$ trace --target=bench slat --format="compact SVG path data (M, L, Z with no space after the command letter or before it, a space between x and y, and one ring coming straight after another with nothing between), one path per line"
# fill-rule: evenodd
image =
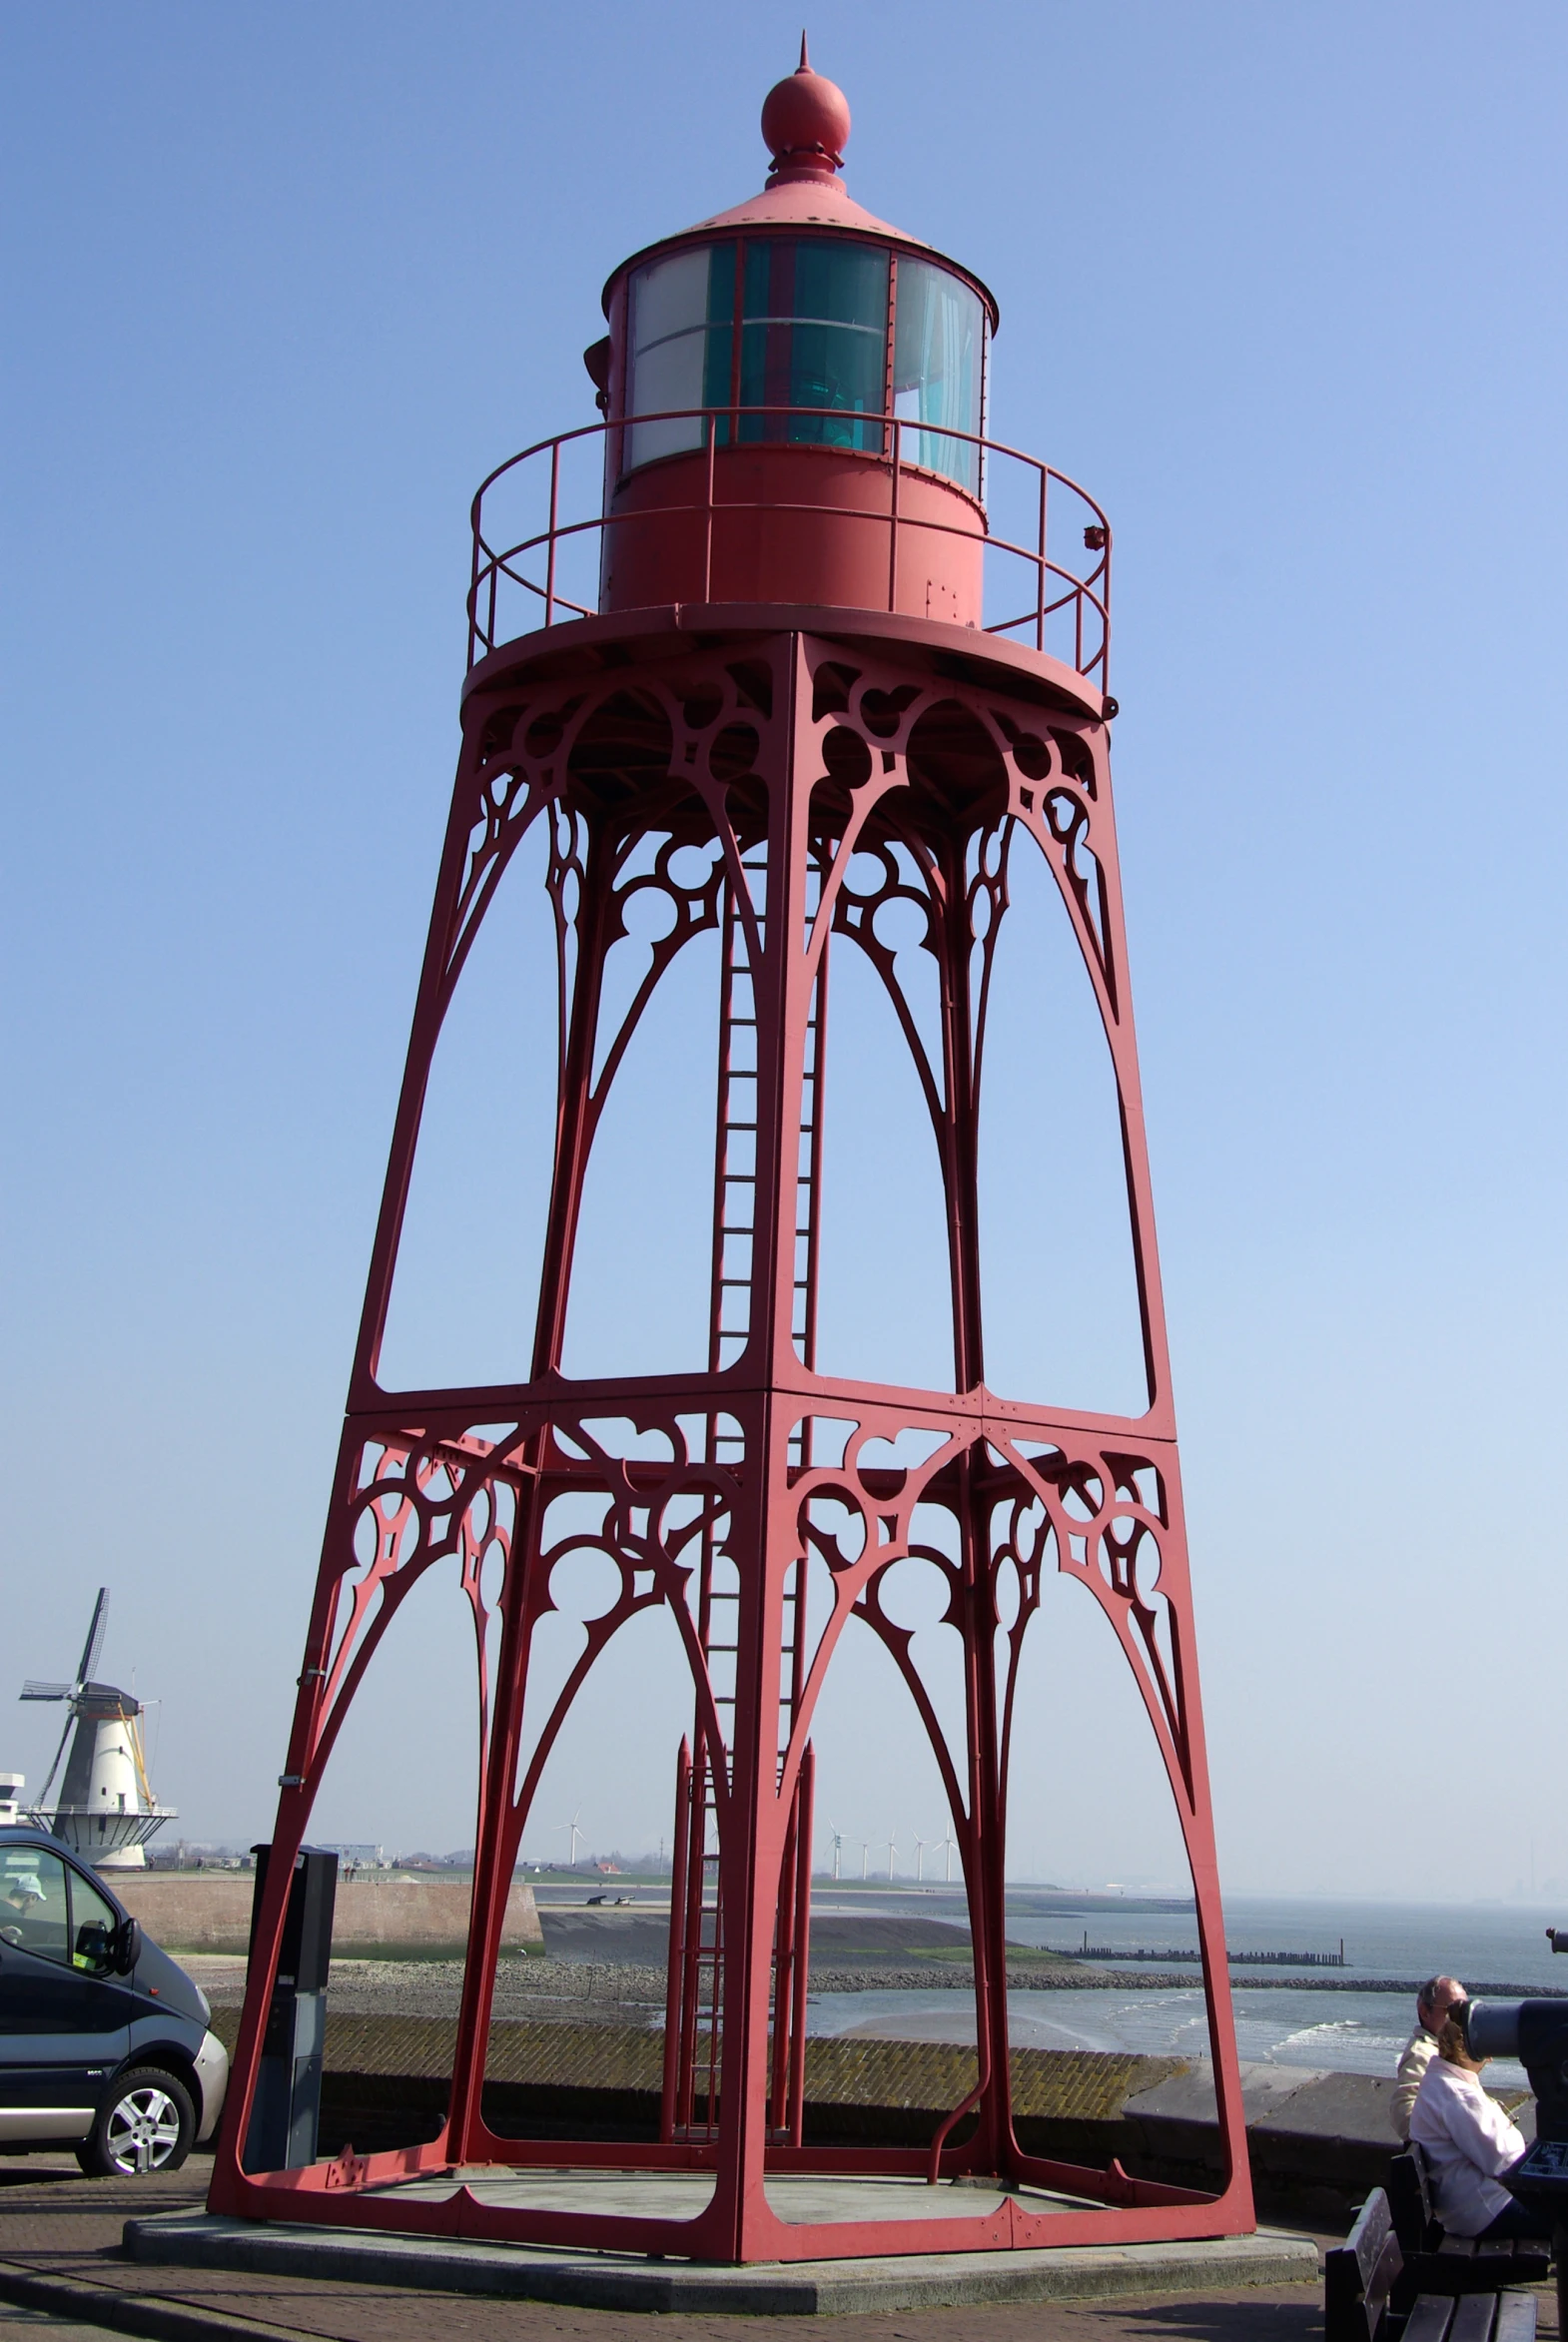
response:
M1403 2271L1403 2261L1396 2238L1390 2233L1385 2239L1381 2255L1375 2271L1365 2284L1364 2292L1369 2324L1375 2326L1389 2304L1392 2292Z
M1477 2238L1445 2235L1437 2249L1440 2255L1457 2258L1474 2258L1477 2251Z
M1378 2342L1386 2327L1391 2289L1402 2272L1403 2262L1384 2191L1375 2188L1364 2202L1345 2244L1328 2250L1324 2265L1324 2342Z
M1411 2300L1419 2293L1463 2295L1478 2291L1487 2292L1543 2281L1551 2271L1546 2245L1520 2244L1510 2258L1482 2256L1464 2257L1436 2253L1415 2255L1405 2261L1405 2293Z
M1454 2297L1422 2295L1416 2301L1405 2324L1402 2342L1444 2342L1455 2303Z
M1363 2287L1370 2287L1375 2274L1386 2255L1386 2248L1392 2233L1391 2214L1386 2192L1374 2188L1365 2200L1342 2249L1354 2255Z
M1449 2342L1489 2342L1496 2313L1497 2297L1491 2293L1477 2292L1458 2297L1449 2334Z
M1544 2281L1551 2272L1551 2254L1549 2245L1545 2239L1528 2240L1516 2240L1513 2257L1507 2275L1499 2280L1511 2287Z
M1537 2319L1537 2302L1534 2295L1521 2292L1504 2292L1500 2297L1494 2342L1534 2342Z
M1428 2246L1432 2222L1430 2197L1419 2147L1411 2147L1390 2161L1387 2191L1395 2227L1407 2256Z

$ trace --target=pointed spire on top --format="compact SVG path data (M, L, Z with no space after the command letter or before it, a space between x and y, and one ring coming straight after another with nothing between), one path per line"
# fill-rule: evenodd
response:
M806 32L802 31L800 63L795 73L778 83L768 95L762 111L762 132L773 159L769 180L802 177L832 180L841 168L851 125L848 103L840 89L810 66Z

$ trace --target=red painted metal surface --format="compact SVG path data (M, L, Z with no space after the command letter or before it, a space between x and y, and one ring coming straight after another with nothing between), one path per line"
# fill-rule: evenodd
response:
M956 485L908 461L903 448L918 428L887 417L883 455L816 446L718 446L722 412L682 408L640 420L690 420L703 429L702 451L661 458L613 479L609 494L581 510L563 494L562 469L568 450L624 435L622 420L580 426L519 452L485 478L472 504L473 562L468 604L470 665L528 627L588 615L595 605L570 597L561 584L564 551L584 540L601 543L599 608L616 611L689 603L803 603L920 617L1031 642L1106 690L1109 678L1111 533L1107 515L1085 488L1039 458L978 434L942 433L978 449L989 481L1008 470L1030 534L1014 539L995 530L981 505ZM815 413L788 407L746 410L782 418Z
M883 608L974 628L982 620L985 514L978 501L950 482L889 458L812 445L712 446L715 417L703 417L709 443L703 450L643 465L616 483L606 521L601 607L610 612L689 601L744 602L768 600Z
M544 528L496 552L476 501L471 669L457 769L211 2204L242 2216L743 2261L1231 2235L1253 2224L1194 1652L1185 1539L1126 953L1105 697L1110 533L1096 507L1093 575L1072 578L1076 657L1045 648L1045 606L1063 575L1046 554L1043 464L1031 645L906 613L897 588L804 608L758 590L715 596L726 558L703 552L708 590L692 603L576 617L560 608L555 561L574 521L561 516L559 439L532 453L547 469ZM1216 2197L1027 2153L1012 2120L1004 1918L1009 1775L1021 1652L1049 1572L1075 1580L1120 1644L1162 1762L1192 1870L1227 2182ZM447 2118L430 2144L272 2174L241 2166L291 1868L343 1723L398 1607L433 1564L455 1560L476 1633L481 1740L473 1901ZM503 2138L486 2122L481 2091L504 1904L542 1770L597 1658L628 1620L661 1605L677 1630L693 1695L689 1736L669 1754L676 1805L661 2136L645 2142ZM804 2094L816 1709L850 1621L881 1638L943 1778L972 1921L978 2083L925 2147L825 2147L806 2138ZM980 1103L991 968L1022 858L1049 871L1105 1033L1119 1094L1149 1389L1147 1410L1125 1418L1001 1397L988 1387L977 1237ZM506 1386L390 1391L377 1371L430 1069L448 1006L507 865L539 830L558 952L559 1037L553 1169L530 1374ZM720 947L708 1358L688 1372L588 1380L561 1370L584 1187L603 1111L637 1023L680 952L706 934ZM891 999L926 1100L947 1212L952 1387L910 1389L823 1375L816 1358L823 1096L833 966L859 953ZM1074 2200L933 2193L929 2218L789 2221L768 2200L767 2179L795 2172L939 2181L983 2173ZM476 2175L562 2167L707 2175L712 2193L685 2219L488 2200ZM964 1660L963 1746L948 1743L905 1631L883 1605L889 1572L913 1552L943 1573ZM589 1547L612 1565L616 1590L546 1713L528 1707L532 1650L556 1568ZM941 997L934 1038L917 1018L876 917L893 900L919 910ZM604 970L636 896L653 892L667 907L639 989L612 1017ZM712 438L643 525L715 528ZM539 570L538 631L498 640L497 591ZM865 472L901 490L898 458Z

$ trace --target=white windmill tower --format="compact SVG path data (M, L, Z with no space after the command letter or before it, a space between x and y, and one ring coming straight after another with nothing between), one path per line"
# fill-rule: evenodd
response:
M176 1812L157 1803L148 1778L140 1730L141 1706L132 1694L92 1679L107 1622L108 1588L101 1588L73 1683L26 1682L20 1696L24 1702L66 1703L69 1711L64 1733L31 1817L102 1870L145 1867L144 1845ZM51 1808L48 1797L70 1740L71 1747L57 1802Z

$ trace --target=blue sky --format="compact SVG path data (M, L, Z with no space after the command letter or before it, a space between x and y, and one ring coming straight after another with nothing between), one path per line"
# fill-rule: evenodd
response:
M915 1L813 19L813 58L850 96L852 193L977 269L1000 297L992 426L1087 482L1117 524L1116 752L1121 832L1224 1873L1235 1890L1506 1894L1530 1873L1563 1880L1563 1072L1564 17L1548 6L984 5L960 15ZM100 1581L114 1588L108 1669L161 1699L159 1781L192 1836L248 1839L269 1825L453 758L471 488L507 452L592 415L580 355L616 261L761 184L760 98L793 61L798 19L775 7L172 6L6 11L5 794L4 1637L9 1674L64 1672ZM1171 1877L1174 1851L1091 1628L1061 1605L1061 1640L1043 1648L1013 1839L1019 1866L1052 1878ZM427 1638L394 1656L322 1812L324 1835L465 1845L459 1644L432 1608ZM541 1806L541 1833L579 1806L595 1842L652 1843L665 1825L669 1692L654 1653L628 1653L615 1694L648 1710L625 1745L568 1747ZM845 1683L829 1811L850 1835L939 1835L942 1820L874 1670ZM42 1774L48 1729L0 1680L0 1763ZM453 1178L451 1237L482 1260L484 1217Z

